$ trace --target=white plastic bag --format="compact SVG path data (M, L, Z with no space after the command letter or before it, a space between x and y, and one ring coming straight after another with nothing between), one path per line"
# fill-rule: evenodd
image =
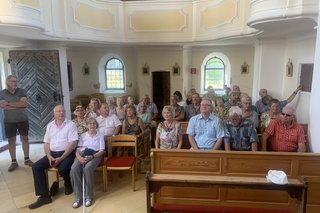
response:
M276 184L288 184L288 181L286 173L280 170L269 170L267 175L266 177L268 181Z

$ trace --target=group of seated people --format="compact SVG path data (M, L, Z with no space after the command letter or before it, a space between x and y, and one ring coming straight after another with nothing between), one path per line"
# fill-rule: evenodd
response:
M303 128L297 124L293 108L286 106L294 97L301 88L297 88L287 100L280 102L268 95L266 90L260 90L261 99L257 102L256 106L252 105L251 99L247 94L241 93L239 86L234 86L232 90L223 96L216 96L213 89L209 88L207 94L201 99L199 94L193 89L188 93L187 100L183 102L181 93L177 90L172 97L170 105L164 106L162 113L163 120L157 124L155 120L158 115L158 108L150 99L148 95L144 95L141 102L136 106L134 97L128 97L128 103L124 104L123 97L117 97L115 105L113 98L107 98L106 103L100 103L99 99L92 98L87 109L77 106L74 112L75 118L71 121L66 118L64 106L59 105L54 108L54 120L47 125L44 141L45 156L32 165L34 179L35 193L39 197L36 202L29 205L30 210L52 202L50 191L46 179L46 169L53 167L58 168L60 176L64 179L65 194L71 194L74 190L75 200L72 205L75 209L82 205L91 206L93 202L93 193L94 171L105 154L105 142L107 137L119 134L131 134L140 139L140 144L145 142L141 139L147 134L150 134L152 128L156 128L155 143L155 148L166 149L180 149L182 145L182 129L180 121L188 121L187 133L191 149L196 150L247 150L258 151L258 141L257 130L263 131L262 142L262 150L267 151L267 141L269 141L273 151L295 151L302 152L306 151L304 132ZM82 187L82 174L86 181L84 193Z

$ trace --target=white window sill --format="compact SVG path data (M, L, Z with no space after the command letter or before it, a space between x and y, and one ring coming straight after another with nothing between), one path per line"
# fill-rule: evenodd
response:
M102 93L109 94L124 94L127 92L124 90L104 90L104 92Z

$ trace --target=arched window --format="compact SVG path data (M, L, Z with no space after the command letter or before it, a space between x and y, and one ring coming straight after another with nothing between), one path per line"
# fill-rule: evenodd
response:
M106 85L106 90L123 90L125 89L124 72L124 68L123 64L119 59L115 58L112 58L108 60L105 65Z
M205 57L201 66L201 93L203 94L207 92L207 90L208 86L212 86L217 93L219 94L223 92L224 86L225 84L228 85L230 84L230 80L231 66L228 57L222 53L216 52L217 53L212 53Z
M220 58L216 57L212 57L206 62L204 72L204 91L206 91L208 87L208 86L212 86L215 90L223 90L223 87L225 83L225 65L223 61Z

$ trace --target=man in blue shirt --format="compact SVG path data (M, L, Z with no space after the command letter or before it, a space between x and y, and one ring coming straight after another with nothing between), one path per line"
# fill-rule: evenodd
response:
M200 149L201 150L217 150L221 148L222 142L224 135L224 129L221 120L212 113L213 107L211 102L209 99L203 98L200 104L200 111L201 113L192 117L191 118L188 125L187 132L190 144L192 149L196 150Z
M225 129L225 133L224 142L225 150L229 151L230 150L239 150L246 151L248 150L257 151L257 145L258 139L256 131L253 123L250 119L242 118L242 110L238 106L234 106L229 109L229 115L228 120L224 122Z

